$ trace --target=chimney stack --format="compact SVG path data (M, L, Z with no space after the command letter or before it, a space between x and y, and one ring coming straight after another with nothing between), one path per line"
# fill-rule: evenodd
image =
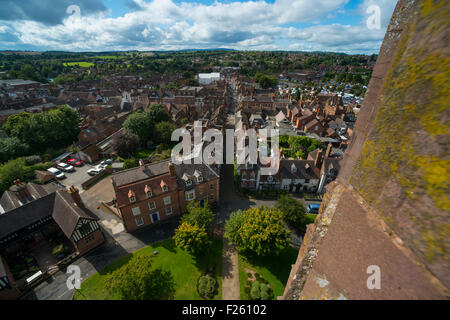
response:
M75 187L72 185L71 185L68 192L71 196L73 200L79 208L80 207L84 207L84 204L82 200L80 195L79 194L79 190Z
M319 150L317 154L316 159L314 161L314 166L318 168L321 166L322 162L323 153L322 150L319 149Z
M174 164L171 162L169 162L168 166L170 175L171 177L175 177L177 176Z

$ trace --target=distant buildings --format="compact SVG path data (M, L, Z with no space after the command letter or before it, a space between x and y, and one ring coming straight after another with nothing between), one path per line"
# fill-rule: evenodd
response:
M213 73L199 73L198 76L199 84L203 85L207 85L212 83L212 82L220 80L220 73L215 72Z

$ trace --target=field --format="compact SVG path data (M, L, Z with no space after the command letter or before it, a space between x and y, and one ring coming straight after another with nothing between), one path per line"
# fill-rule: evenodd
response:
M65 66L75 66L77 65L81 67L88 68L94 66L94 63L88 62L66 62L62 64Z

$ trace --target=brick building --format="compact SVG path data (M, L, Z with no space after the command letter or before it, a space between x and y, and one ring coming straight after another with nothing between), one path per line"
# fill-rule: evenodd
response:
M132 231L181 214L186 211L187 203L194 200L198 201L202 204L206 201L211 203L219 201L219 176L217 167L204 164L173 164L169 159L155 163L145 164L140 160L140 166L113 174L111 179L116 195L116 207L127 231Z

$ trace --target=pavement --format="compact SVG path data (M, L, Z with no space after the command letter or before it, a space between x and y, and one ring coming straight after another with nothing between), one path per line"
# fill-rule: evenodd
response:
M230 245L225 238L223 242L222 263L222 300L240 300L239 268L238 267L238 254L236 249L234 245Z

